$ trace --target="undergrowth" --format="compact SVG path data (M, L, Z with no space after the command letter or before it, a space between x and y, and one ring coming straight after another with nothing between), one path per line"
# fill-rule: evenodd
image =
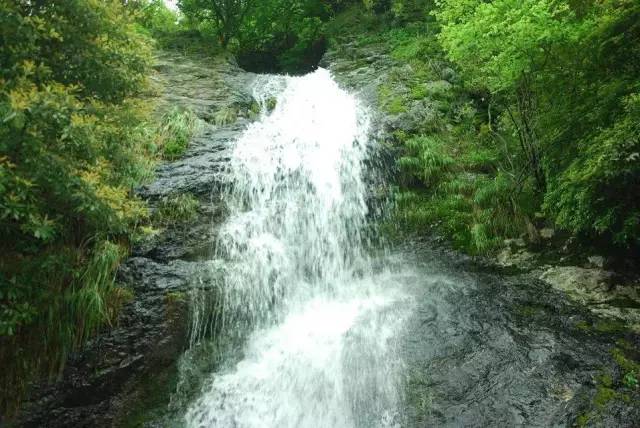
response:
M163 198L159 201L153 216L154 223L165 226L182 223L186 223L194 219L197 215L199 204L198 200L191 194L186 193L184 194L172 195Z
M373 15L357 5L338 16L332 24L335 44L355 43L359 49L376 48L395 61L378 89L378 104L388 115L413 121L393 129L389 141L402 152L397 161L399 176L395 197L395 217L392 221L408 233L435 232L448 238L456 247L473 254L492 252L502 245L504 239L526 234L535 218L540 199L531 181L519 174L520 160L512 154L517 151L507 129L492 127L476 96L463 86L453 66L447 60L437 39L438 25L431 16L405 16L401 21L391 13ZM354 28L347 34L341 28Z
M191 139L195 135L202 129L202 122L191 110L178 107L176 107L165 113L161 119L161 126L158 133L158 144L161 148L163 157L169 160L174 160L182 156L186 150Z

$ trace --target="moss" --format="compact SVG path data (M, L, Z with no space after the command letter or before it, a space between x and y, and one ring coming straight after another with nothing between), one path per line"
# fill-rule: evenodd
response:
M616 347L610 351L613 358L623 374L622 377L621 382L624 387L630 389L637 389L639 385L640 364L626 355L625 350ZM627 347L627 351L632 350Z
M578 416L575 423L576 426L582 428L582 427L586 427L592 417L592 413L585 413Z
M516 309L518 313L522 316L527 317L533 317L539 314L544 313L544 308L538 305L518 305Z
M180 303L186 301L186 294L183 292L170 292L165 295L165 299L166 303L171 305L172 304Z
M632 351L635 349L634 345L628 340L624 338L618 338L620 339L616 340L616 345L623 350Z
M627 331L627 327L623 322L616 320L600 320L594 324L593 329L598 332L603 333L619 333Z
M407 110L405 103L402 97L393 97L386 106L387 111L392 114L400 114L406 112Z
M597 379L598 386L599 385L605 387L609 387L613 386L613 380L612 376L608 373L602 373Z
M615 390L611 388L600 385L596 389L596 394L593 401L597 409L602 409L611 401L616 398L617 394Z
M635 375L640 369L640 364L629 358L621 348L615 346L610 352L619 369L613 372L617 375L614 377L611 372L603 371L600 375L596 377L596 391L592 399L592 408L588 411L579 416L576 420L576 426L582 427L592 423L595 418L599 418L604 410L611 402L615 401L627 405L633 405L633 392L628 391L637 389L637 379ZM627 341L622 339L618 341L618 345L628 345ZM621 376L616 374L623 373Z
M626 356L624 350L616 347L610 351L613 358L615 362L619 365L622 370L629 372L640 372L640 363L637 362Z
M593 403L594 407L598 410L602 410L609 402L617 398L617 392L613 389L614 383L611 374L605 372L596 378L596 393L593 398Z
M428 95L428 91L426 87L422 84L418 84L418 85L413 86L410 91L411 98L416 99L420 99L424 98Z
M406 383L405 388L407 401L416 412L415 417L417 422L424 423L426 420L431 410L433 398L428 388L429 382L427 375L424 371L414 369L411 371Z
M577 329L582 331L587 332L591 330L591 327L589 323L583 320L576 323L575 326Z
M176 362L170 366L153 372L144 380L140 384L140 388L134 394L134 399L130 400L132 407L125 409L118 422L118 426L122 426L128 428L137 428L145 426L150 422L155 422L162 421L162 426L168 426L165 424L171 416L168 410L167 405L178 384L178 367ZM169 426L175 426L171 423Z

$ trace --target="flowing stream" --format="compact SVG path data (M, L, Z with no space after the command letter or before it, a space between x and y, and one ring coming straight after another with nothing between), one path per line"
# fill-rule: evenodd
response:
M396 341L410 308L410 300L381 260L369 256L365 171L365 161L370 151L370 119L367 110L354 96L338 87L326 69L300 77L262 76L255 83L254 96L262 104L262 116L237 140L229 165L230 190L224 195L230 212L217 241L217 254L224 262L224 279L220 289L220 305L215 312L203 305L194 318L196 336L217 321L224 331L246 336L242 359L235 365L212 374L198 398L189 407L184 418L188 427L387 427L399 425L401 396L398 377L403 365L397 351Z

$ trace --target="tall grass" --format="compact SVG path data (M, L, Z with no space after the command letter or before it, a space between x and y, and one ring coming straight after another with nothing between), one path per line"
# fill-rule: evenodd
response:
M120 307L132 297L130 290L114 285L117 268L127 252L123 245L107 240L100 240L88 254L83 254L83 249L63 247L24 263L31 265L30 281L46 283L49 292L33 301L33 318L12 335L0 337L0 359L4 364L0 387L0 406L10 415L16 412L29 383L41 377L55 379L60 376L70 353L80 349L86 341L102 329L114 323Z
M161 117L161 126L158 133L157 143L161 150L164 158L170 160L174 160L182 156L186 150L191 139L202 129L203 123L191 110L178 107L175 107Z
M199 204L198 200L192 194L186 193L184 194L171 195L163 198L159 201L152 218L153 222L162 226L172 225L182 223L186 223L193 220L197 216Z

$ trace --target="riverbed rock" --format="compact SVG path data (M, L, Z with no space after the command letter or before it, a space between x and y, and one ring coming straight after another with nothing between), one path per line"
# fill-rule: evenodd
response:
M547 269L541 274L540 279L546 281L554 287L570 294L584 295L586 293L601 293L609 290L613 273L599 269L576 267L578 266L555 266Z
M522 269L530 269L533 267L536 260L536 255L522 248L514 248L507 246L498 253L496 257L496 261L499 266L508 267L516 267Z
M38 386L25 406L17 426L30 427L99 427L119 426L122 418L126 415L130 398L138 395L138 391L145 379L154 374L170 370L185 346L188 329L188 310L185 300L176 299L172 301L167 296L187 293L191 274L194 268L191 263L176 261L165 265L143 258L132 258L123 265L119 274L119 285L133 290L135 298L122 309L116 326L100 335L86 345L85 349L71 356L59 381Z
M248 90L248 84L253 80L255 76L240 69L233 57L225 55L219 55L214 57L194 55L185 55L175 52L160 52L156 58L155 69L159 72L151 76L160 95L160 99L158 111L161 112L176 107L190 108L197 116L212 124L218 111L232 109L242 117L248 117L253 100L251 94Z
M588 261L593 267L600 268L600 269L604 268L605 262L605 261L604 257L595 255L594 256L590 256L588 257Z
M618 370L610 357L611 348L620 334L626 334L637 348L637 336L625 329L613 331L624 324L640 332L640 284L621 283L617 275L602 269L605 265L593 260L589 267L569 266L544 266L552 259L562 264L558 257L525 246L549 247L562 237L553 228L539 229L530 221L524 241L507 242L499 256L486 262L490 272L498 271L505 276L492 286L493 277L469 280L467 271L477 269L477 260L465 259L464 269L458 266L454 273L464 276L448 284L443 275L434 275L433 286L422 299L415 299L418 307L415 323L405 334L409 350L405 356L409 370L407 394L409 426L574 426L579 418L587 413L600 388L597 380L603 370ZM362 47L345 32L326 54L322 66L328 66L342 85L359 91L361 97L373 107L375 124L381 140L396 143L429 127L430 111L438 111L438 104L417 105L406 96L408 86L402 83L415 77L408 66L396 63L382 43L367 43ZM637 406L614 399L597 410L598 417L587 421L588 426L635 426L640 411ZM421 254L416 262L428 264L424 278L452 267L452 262L430 254ZM577 241L570 237L563 249L566 263L581 264L585 259L575 260ZM440 79L453 83L457 78L455 71L448 69L440 71ZM469 335L460 332L461 317L468 317ZM466 279L472 283L460 288L459 294L451 295L451 289ZM446 90L447 83L433 83L424 90ZM436 239L427 240L427 253L438 247ZM408 253L417 255L422 250L412 241ZM384 106L385 99L395 101L392 111ZM637 399L637 392L624 395L632 402ZM511 317L504 309L508 307L514 307ZM474 282L482 291L474 294ZM447 248L454 258L462 256ZM449 326L453 314L455 327ZM471 270L465 263L476 265ZM447 303L454 309L446 311Z
M554 288L563 291L572 299L588 307L593 313L604 316L616 318L629 325L631 329L640 331L640 296L638 284L629 284L621 283L614 273L600 268L586 268L575 266L555 266L546 268L539 277Z

